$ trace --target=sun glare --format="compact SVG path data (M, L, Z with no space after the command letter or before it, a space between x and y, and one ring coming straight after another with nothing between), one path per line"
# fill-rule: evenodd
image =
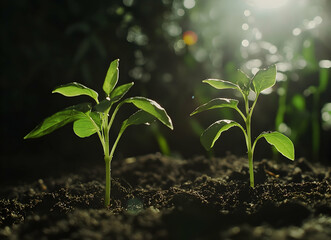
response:
M247 3L252 6L255 7L262 9L270 9L279 8L285 5L289 1L287 0L247 0Z

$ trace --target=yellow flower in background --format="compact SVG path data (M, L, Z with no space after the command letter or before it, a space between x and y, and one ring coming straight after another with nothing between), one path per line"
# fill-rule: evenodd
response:
M188 31L184 32L183 37L183 41L186 43L184 44L191 46L189 45L193 45L197 42L198 38L197 34L195 32L191 31Z

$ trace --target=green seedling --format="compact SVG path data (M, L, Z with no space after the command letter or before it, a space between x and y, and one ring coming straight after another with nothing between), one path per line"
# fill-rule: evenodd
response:
M255 147L258 140L264 137L268 143L272 145L283 155L291 160L294 160L294 146L291 140L286 136L278 132L264 132L259 135L252 145L251 128L251 122L253 111L256 105L259 96L262 91L273 86L276 81L276 66L274 65L267 69L263 69L258 71L255 76L251 79L244 73L238 69L235 83L217 79L209 79L202 81L217 89L233 89L237 90L242 94L245 104L245 115L238 107L239 101L235 99L221 98L217 98L212 100L207 103L200 106L193 111L190 115L193 115L207 110L219 108L231 108L237 111L245 122L245 127L238 123L232 120L221 120L217 121L208 127L201 135L200 140L205 149L208 151L213 147L215 143L223 132L233 127L239 127L242 131L244 135L246 143L249 165L250 185L253 189L254 187L253 156ZM255 99L250 107L248 96L252 90L256 94Z
M86 103L75 105L58 112L47 118L28 134L23 139L40 137L50 133L59 128L69 123L73 122L73 130L77 136L83 138L88 137L96 133L103 147L106 173L105 202L105 206L110 205L111 180L111 162L117 145L122 135L127 128L132 125L146 124L148 125L152 122L157 119L172 130L173 128L172 121L163 107L153 100L140 96L128 98L121 101L124 96L134 84L133 82L116 87L119 76L119 59L111 62L110 66L107 72L105 80L103 84L103 89L106 95L105 99L99 102L97 92L79 83L75 82L60 86L54 89L52 93L58 93L68 97L86 95L92 98L96 104L92 108L92 104ZM109 133L114 121L116 115L121 107L126 103L130 103L136 106L139 110L133 114L123 122L116 139L110 149L110 137ZM110 115L110 111L115 103L116 106Z

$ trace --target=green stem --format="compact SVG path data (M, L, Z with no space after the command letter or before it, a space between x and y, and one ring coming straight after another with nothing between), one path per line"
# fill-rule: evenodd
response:
M251 118L250 114L248 114L246 122L247 140L246 142L247 146L247 150L249 166L250 181L250 185L253 189L254 187L254 177L253 160L253 151L251 141Z
M108 132L109 130L110 129L112 125L116 115L119 109L123 104L125 102L120 102L122 103L119 103L116 107L113 112L110 120L108 124Z
M246 121L246 117L245 116L242 112L237 106L235 109L235 111L236 109L239 114L240 114L244 121Z
M249 108L249 104L248 99L246 102L245 100L246 115L247 115L245 123L246 123L246 133L247 131L246 138L247 150L249 166L250 181L250 185L253 189L254 187L254 175L253 160L253 156L254 148L252 148L251 133L251 120L252 114L258 98L258 95L257 95L253 103L251 108Z
M113 155L119 141L124 131L124 129L121 131L120 132L117 137L113 145L109 156L111 160L113 157Z
M114 152L122 134L124 130L122 131L120 131L113 145L110 154L109 151L109 141L107 141L107 148L108 150L105 155L105 163L106 177L106 181L105 198L105 206L107 207L110 203L111 184L111 163L114 153ZM106 136L108 139L108 134Z
M105 145L104 150L105 170L105 177L106 175L105 184L105 201L104 203L106 208L110 203L110 199L111 185L111 161L112 157L109 154L109 128L107 124L108 122L108 114L105 114L103 120L103 133Z
M248 155L249 167L250 181L250 185L253 189L254 187L254 175L253 160L253 151L248 151Z
M109 156L105 156L105 165L106 177L105 184L106 182L105 197L105 201L104 203L106 208L110 203L110 199L111 185L111 158Z

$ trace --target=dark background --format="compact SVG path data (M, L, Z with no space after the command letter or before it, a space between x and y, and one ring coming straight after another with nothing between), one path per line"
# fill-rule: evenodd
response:
M318 161L330 165L330 118L325 112L323 119L321 109L326 103L331 102L328 66L323 60L329 60L331 55L330 42L330 1L287 1L285 5L269 9L261 7L258 1L138 0L108 1L104 0L90 1L66 0L53 1L35 0L5 1L1 2L1 73L1 142L0 179L2 183L24 181L67 172L84 167L92 167L96 164L103 164L103 153L98 139L95 135L89 138L81 139L76 136L69 125L39 139L23 140L24 136L46 117L68 106L84 101L89 101L88 97L67 98L50 92L58 85L76 81L96 90L102 98L102 86L109 63L116 58L120 59L120 84L136 82L127 96L144 96L155 100L166 109L173 121L175 130L171 131L159 123L150 127L140 126L129 128L123 137L115 154L115 160L159 151L172 156L189 158L196 155L223 156L228 152L241 156L246 152L243 136L238 128L224 133L212 152L206 153L198 140L202 130L216 120L224 118L233 118L240 121L235 112L224 110L207 112L193 117L188 116L197 106L215 97L234 97L231 91L217 91L201 83L202 79L213 78L232 79L233 73L238 67L252 77L255 70L276 63L278 68L277 85L267 94L260 97L253 118L253 135L254 139L261 131L278 129L288 135L295 143L297 158L304 157L311 161ZM261 141L256 148L255 160L276 157L269 146ZM111 136L117 135L121 121L134 112L134 108L127 106L121 110ZM317 155L312 149L314 131L312 127L313 116L318 116L319 141ZM190 46L183 41L183 34L189 30L195 32L199 40ZM322 81L326 82L326 87L316 96L316 87ZM322 72L327 75L322 80L319 76Z

